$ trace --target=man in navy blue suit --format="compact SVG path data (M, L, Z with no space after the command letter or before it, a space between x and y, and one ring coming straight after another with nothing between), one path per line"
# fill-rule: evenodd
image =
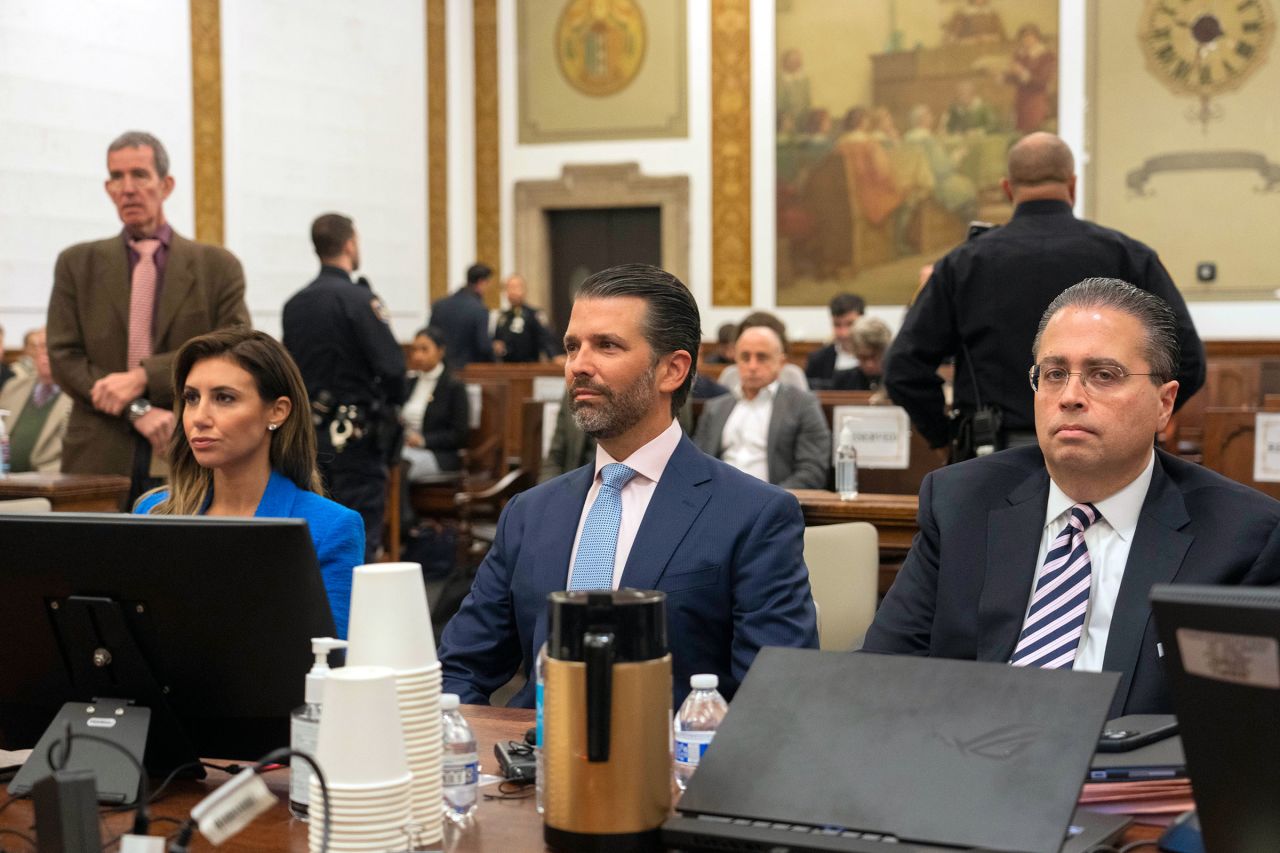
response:
M684 700L692 673L717 673L722 694L732 697L762 645L817 648L816 615L803 556L803 517L795 497L704 454L683 434L675 416L693 384L701 323L696 303L684 284L668 273L647 265L624 265L593 274L579 289L565 337L567 382L575 421L597 444L595 462L540 485L512 499L500 517L495 543L480 567L470 593L444 631L440 648L445 691L459 694L463 702L484 703L520 669L529 677L533 656L546 639L546 596L569 585L587 517L602 488L601 469L619 461L635 472L618 493L621 506L611 586L662 590L666 595L676 705ZM535 688L531 680L513 697L512 706L532 707Z

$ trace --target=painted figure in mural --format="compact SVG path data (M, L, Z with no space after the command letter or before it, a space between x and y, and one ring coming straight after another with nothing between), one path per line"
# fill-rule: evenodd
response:
M1006 38L1004 27L999 13L990 8L990 0L966 0L963 6L955 11L951 17L942 26L944 43L955 42L1003 42Z
M784 119L794 127L811 110L810 79L803 67L803 54L799 48L790 48L782 53L777 82L776 107L780 122Z
M945 210L967 220L973 218L977 212L977 189L972 179L958 172L956 167L968 152L962 147L948 151L934 133L936 119L931 108L923 103L912 108L910 115L911 127L903 138L907 145L917 147L922 153L932 178L931 195Z
M948 134L957 135L968 133L972 131L989 132L997 129L997 120L994 109L979 95L975 81L966 79L957 84L955 98L948 107L945 117L945 129Z
M1047 43L1039 27L1031 22L1021 26L1017 32L1015 51L1003 79L1015 86L1015 127L1022 134L1050 128L1046 125L1055 115L1057 67L1057 56Z

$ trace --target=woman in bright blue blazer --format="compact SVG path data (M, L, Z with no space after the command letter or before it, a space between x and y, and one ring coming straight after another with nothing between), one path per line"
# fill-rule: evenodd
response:
M236 327L192 338L174 357L175 415L177 422L169 447L170 485L144 494L135 505L134 513L306 518L339 637L346 637L353 567L363 562L364 530L361 515L322 496L309 399L296 364L279 342L264 333Z

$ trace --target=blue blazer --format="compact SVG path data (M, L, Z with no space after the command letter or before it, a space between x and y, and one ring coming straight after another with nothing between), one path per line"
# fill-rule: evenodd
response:
M300 489L286 476L274 470L253 517L270 518L302 518L307 521L325 588L328 596L338 638L346 638L354 566L364 563L364 526L360 514L318 494ZM134 508L135 514L149 514L154 507L168 497L168 490L162 490L138 500Z
M656 488L623 571L620 587L665 591L676 706L684 700L693 673L716 673L726 699L733 696L762 645L817 648L816 614L803 557L803 517L796 497L702 453L687 437L682 437ZM586 496L594 477L594 465L583 466L514 497L501 514L495 540L457 614L444 629L440 649L444 691L458 693L464 703L484 703L521 668L528 677L534 653L547 639L547 594L566 588L573 544ZM532 708L535 686L531 679L508 704Z

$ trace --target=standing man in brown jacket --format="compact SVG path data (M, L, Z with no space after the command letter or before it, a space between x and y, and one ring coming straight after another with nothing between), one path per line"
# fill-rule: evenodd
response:
M163 452L175 426L171 369L173 353L189 338L226 326L249 323L241 263L221 247L197 243L177 235L165 219L162 205L175 188L167 153L158 139L148 133L127 131L108 147L106 189L124 226L122 234L73 246L58 255L48 317L48 344L55 380L75 400L63 446L63 472L120 474L131 477L129 503L164 474Z

